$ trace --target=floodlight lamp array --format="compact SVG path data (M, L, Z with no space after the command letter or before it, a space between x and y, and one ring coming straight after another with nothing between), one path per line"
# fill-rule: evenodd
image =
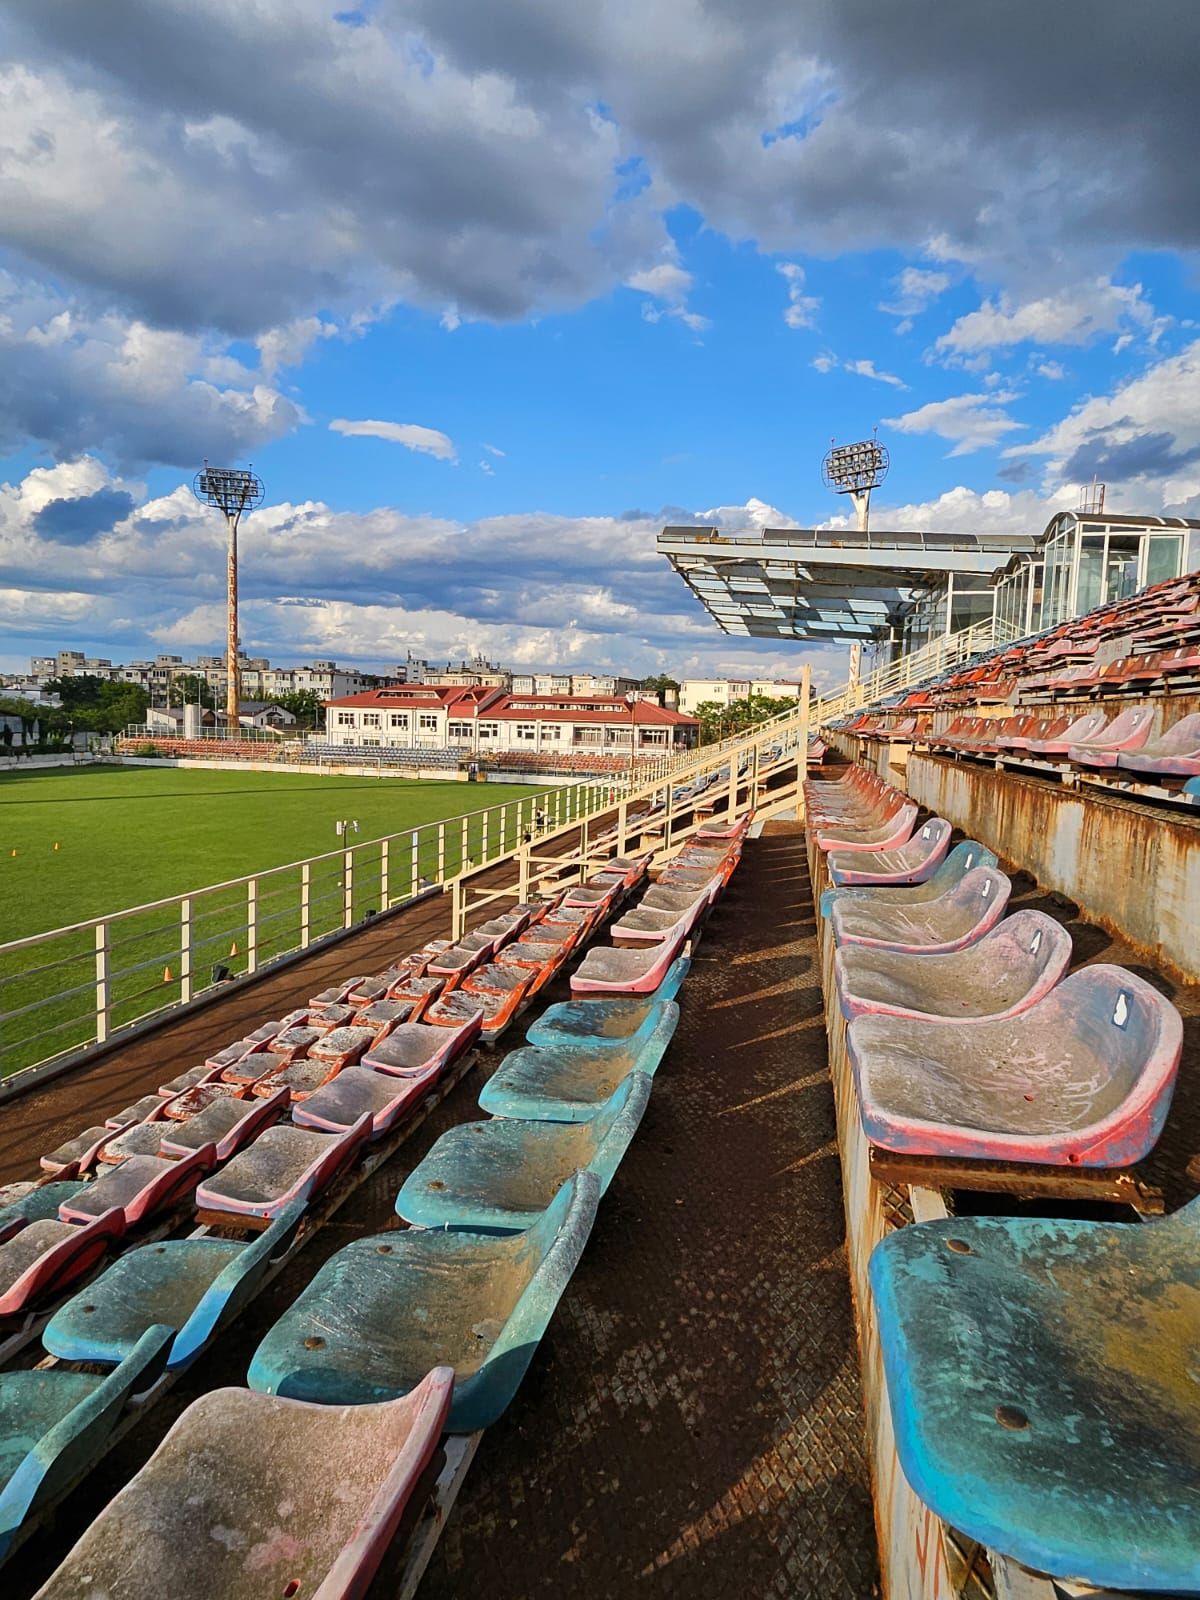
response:
M877 487L886 477L890 463L887 447L872 439L832 448L826 455L823 462L823 479L826 486L842 493L858 493Z
M192 487L195 497L202 502L219 508L228 514L235 514L261 505L265 493L263 482L252 471L240 469L212 468L206 463L203 469L195 474Z

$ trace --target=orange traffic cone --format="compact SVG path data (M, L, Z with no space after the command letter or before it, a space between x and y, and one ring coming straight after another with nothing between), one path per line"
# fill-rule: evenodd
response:
M229 953L231 957L236 957L240 954L236 940L231 945Z
M15 858L18 854L17 848L11 848L11 856Z
M164 984L174 982L170 966L165 966L163 972L163 978L162 980Z
M58 851L60 847L59 842L55 841L53 845L53 850Z

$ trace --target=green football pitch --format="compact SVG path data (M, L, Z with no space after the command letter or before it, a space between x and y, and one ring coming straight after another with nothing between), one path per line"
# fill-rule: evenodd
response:
M109 1032L183 997L185 970L193 993L223 974L237 975L407 897L423 881L456 871L464 853L478 865L514 845L544 787L186 769L87 767L0 775L0 944L95 918L105 918L103 990L94 930L87 929L0 955L0 1076L92 1040L101 992ZM114 913L189 894L189 917L173 904L112 919ZM354 851L350 874L335 825L340 819L359 822L345 838ZM289 869L208 894L193 891L262 873L271 868ZM415 858L408 831L443 822L420 832ZM567 799L561 790L545 805L548 813ZM307 870L288 865L319 856ZM396 833L385 854L378 841Z
M534 787L246 772L123 767L84 767L0 775L0 943L338 849L337 820L357 819L361 831L347 835L352 845L542 792Z

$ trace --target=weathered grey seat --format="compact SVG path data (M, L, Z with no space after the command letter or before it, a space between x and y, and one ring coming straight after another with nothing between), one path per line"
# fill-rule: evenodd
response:
M1002 1018L1027 1009L1043 997L1064 976L1071 958L1071 938L1062 926L1039 911L1022 910L999 922L986 936L958 951L939 955L919 954L848 944L835 951L835 975L842 1012L848 1019L865 1014L917 1017L933 1020L961 1020L967 1018Z
M1001 919L1011 892L1011 880L996 868L976 867L937 899L920 904L896 904L892 902L834 900L830 916L835 945L856 944L931 954L955 951L982 937Z
M632 1071L654 1076L678 1024L679 1008L674 1001L654 1001L650 1030L612 1046L585 1050L561 1046L526 1046L509 1052L479 1095L479 1107L493 1116L560 1122L584 1122L597 1115Z
M445 1423L454 1374L437 1368L413 1383L410 1394L386 1404L329 1406L274 1399L243 1389L223 1389L204 1395L184 1412L145 1466L103 1511L41 1590L35 1600L164 1600L275 1600L294 1595L299 1600L346 1600L364 1593L435 1450Z
M821 915L828 918L835 903L851 906L922 905L938 898L977 866L998 866L996 855L977 841L965 839L951 850L929 879L917 884L897 886L890 885L850 888L831 887L823 891L820 902Z

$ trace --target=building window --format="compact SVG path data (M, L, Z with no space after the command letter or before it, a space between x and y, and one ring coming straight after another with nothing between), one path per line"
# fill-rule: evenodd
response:
M418 715L418 726L421 731L436 731L438 726L438 719L436 714L430 713L423 713Z
M452 722L448 726L448 739L453 742L470 742L472 736L471 731L471 724L467 722Z
M355 717L353 712L339 711L337 714L337 725L340 727L353 727L355 724Z
M496 722L481 722L479 725L479 735L481 739L496 739L499 735L499 724Z
M390 714L389 723L391 728L407 731L409 722L407 713L398 713L394 712Z
M364 713L363 718L363 728L378 728L381 724L381 717L379 713Z
M562 725L556 724L545 724L542 730L542 738L543 742L551 741L556 742L561 740L563 731Z
M518 740L531 742L536 740L537 730L536 724L524 724L518 723L516 726L516 737Z
M381 745L381 740L378 738L365 738L361 741L364 747L377 747Z

